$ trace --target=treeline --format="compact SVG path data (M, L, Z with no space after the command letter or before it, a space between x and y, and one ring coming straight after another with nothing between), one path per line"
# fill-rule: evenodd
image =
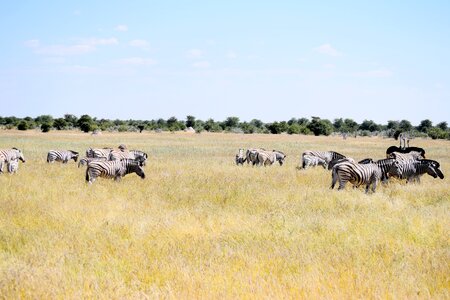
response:
M190 115L184 120L180 120L174 117L168 119L146 120L122 120L98 119L85 114L79 117L71 114L67 114L60 118L54 118L50 115L42 115L35 118L29 117L21 118L13 117L0 117L0 127L4 129L12 129L25 130L36 129L46 132L53 130L69 130L77 129L84 132L99 131L116 131L120 132L133 131L141 132L145 130L154 131L179 131L192 128L199 133L203 131L214 132L229 132L250 134L254 133L277 134L285 133L290 134L322 135L339 134L346 136L357 136L382 135L397 138L401 132L407 132L414 136L430 137L434 139L450 139L450 130L446 121L434 125L428 118L422 121L415 127L407 120L396 121L392 119L385 124L378 124L371 120L365 120L360 124L351 119L338 118L332 121L318 117L306 118L292 118L287 121L265 123L255 118L249 122L241 122L238 117L229 117L222 121L217 121L210 119L203 121Z

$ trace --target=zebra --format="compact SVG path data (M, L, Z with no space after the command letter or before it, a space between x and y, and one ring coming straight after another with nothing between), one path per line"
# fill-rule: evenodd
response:
M394 153L392 152L407 153L414 151L419 152L424 159L425 157L425 151L423 148L417 147L412 147L400 148L396 146L390 146L386 151L386 157L389 158L389 154Z
M15 147L11 149L0 149L0 173L3 173L3 168L4 164L8 164L10 161L15 160L19 160L25 163L26 161L21 150Z
M236 155L235 159L236 165L243 165L246 160L246 157L244 157L244 149L239 149L237 154Z
M272 151L259 151L257 155L257 164L266 166L267 165L271 165L276 161L278 161L281 167L283 164L286 156L283 152L275 150L274 150Z
M251 162L253 166L257 164L258 162L257 156L259 151L267 151L263 148L251 148L246 151L246 160L248 165Z
M404 149L408 147L409 147L409 142L411 138L409 133L405 132L401 132L398 137L400 144L400 148ZM402 146L403 143L403 148Z
M17 159L12 159L14 160L10 160L7 164L7 167L8 173L13 174L17 173L19 165L19 160Z
M107 161L107 158L103 157L94 157L96 158L88 157L84 157L83 159L82 157L78 163L78 168L80 168L80 166L87 166L87 164L93 161Z
M332 170L335 165L345 162L350 162L355 163L355 160L353 158L349 157L344 157L346 158L341 158L335 159L333 160L328 163L328 170Z
M105 147L106 148L88 148L86 151L86 157L90 158L103 157L108 158L109 154L109 153L114 149Z
M371 158L366 158L357 162L360 164L362 164L375 163L375 161Z
M437 161L426 159L422 160L412 161L394 161L388 172L389 176L396 177L400 179L406 179L407 183L411 182L415 182L420 183L420 177L426 173L435 178L439 177L440 179L444 179L444 175L440 169L440 165Z
M310 166L314 167L320 165L325 169L329 168L328 167L328 163L323 159L317 156L307 155L303 155L302 158L302 167L305 169L309 167ZM299 167L298 167L299 169L301 168Z
M308 151L303 152L302 157L306 155L315 156L320 158L326 161L327 164L329 164L332 160L345 158L346 156L343 155L334 151L312 151L308 150ZM303 168L306 168L304 167L306 166L302 165Z
M114 180L118 181L126 175L131 173L135 173L143 179L145 178L145 173L141 166L137 162L132 159L125 159L117 161L94 161L90 162L87 166L85 178L88 183L91 184L95 181L97 177L110 178L114 178Z
M391 153L388 158L393 158L397 160L406 161L412 161L419 160L424 158L420 153L415 151L412 151L408 153L403 153L395 152Z
M130 150L129 152L133 155L135 160L142 161L142 165L145 166L148 158L148 154L140 150Z
M332 190L339 179L339 186L338 190L341 190L345 188L346 183L350 181L354 187L358 187L361 185L365 184L366 188L365 192L368 193L371 184L372 186L372 192L375 192L377 183L381 180L381 171L379 167L375 164L360 164L347 161L335 165L332 170L332 179L331 188Z
M52 163L56 161L59 161L65 164L69 162L72 158L75 162L77 162L79 154L79 153L72 150L50 150L47 155L47 163Z

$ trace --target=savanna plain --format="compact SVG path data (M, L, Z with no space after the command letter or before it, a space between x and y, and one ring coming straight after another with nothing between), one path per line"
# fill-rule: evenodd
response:
M331 172L320 167L297 171L301 153L306 150L334 150L358 160L368 157L384 159L387 146L399 144L396 140L377 137L342 138L295 135L252 135L209 133L105 133L95 136L78 132L4 131L0 132L0 148L20 147L27 161L20 164L18 174L0 174L0 298L11 299L23 298L62 299L96 298L113 299L136 298L338 298L450 298L450 184L450 141L413 139L411 145L425 148L428 158L439 161L445 177L442 181L424 174L419 185L396 180L378 187L374 194L365 194L363 188L353 190L349 183L344 191L330 190ZM134 174L125 176L120 182L100 178L90 186L85 181L85 167L80 168L72 161L67 165L46 163L46 154L50 149L75 150L83 156L88 147L116 147L120 144L147 152L149 156L144 181ZM266 167L236 166L234 160L238 149L252 147L281 150L287 154L285 165Z

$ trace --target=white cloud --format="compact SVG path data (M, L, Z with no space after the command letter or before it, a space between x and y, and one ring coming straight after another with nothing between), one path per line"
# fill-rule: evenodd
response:
M367 78L385 78L390 77L394 74L389 70L387 69L376 69L378 70L373 70L360 72L354 73L354 76L358 77Z
M141 39L134 39L136 40L131 40L129 43L129 45L133 47L148 48L149 46L149 42L145 40Z
M208 68L210 67L210 63L207 61L199 61L192 64L192 66L196 68Z
M192 49L188 51L188 57L193 59L197 59L203 57L204 54L202 50L198 49Z
M118 61L118 63L126 65L154 65L158 62L156 60L149 58L136 57L133 57L129 58L125 58Z
M334 48L329 44L324 44L320 46L313 49L321 54L322 54L335 57L337 56L341 56L342 55L339 51Z
M120 32L124 32L128 31L128 26L126 25L120 24L122 25L117 25L115 28L115 30Z
M82 40L81 44L84 44L92 46L103 45L116 45L119 43L117 39L113 37L111 38L105 38L101 39L97 38L93 38Z

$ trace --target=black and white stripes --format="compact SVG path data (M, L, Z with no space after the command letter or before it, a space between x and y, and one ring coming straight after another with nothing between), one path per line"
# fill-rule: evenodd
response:
M78 159L79 153L71 150L50 150L47 155L47 161L48 163L52 163L56 161L61 162L64 164L69 162L69 160L73 159L75 163Z
M110 178L114 178L114 180L119 180L126 175L131 173L135 173L143 179L145 178L145 173L139 163L132 159L121 159L123 160L111 161L94 161L90 162L87 166L85 179L89 183L93 183L97 177Z

